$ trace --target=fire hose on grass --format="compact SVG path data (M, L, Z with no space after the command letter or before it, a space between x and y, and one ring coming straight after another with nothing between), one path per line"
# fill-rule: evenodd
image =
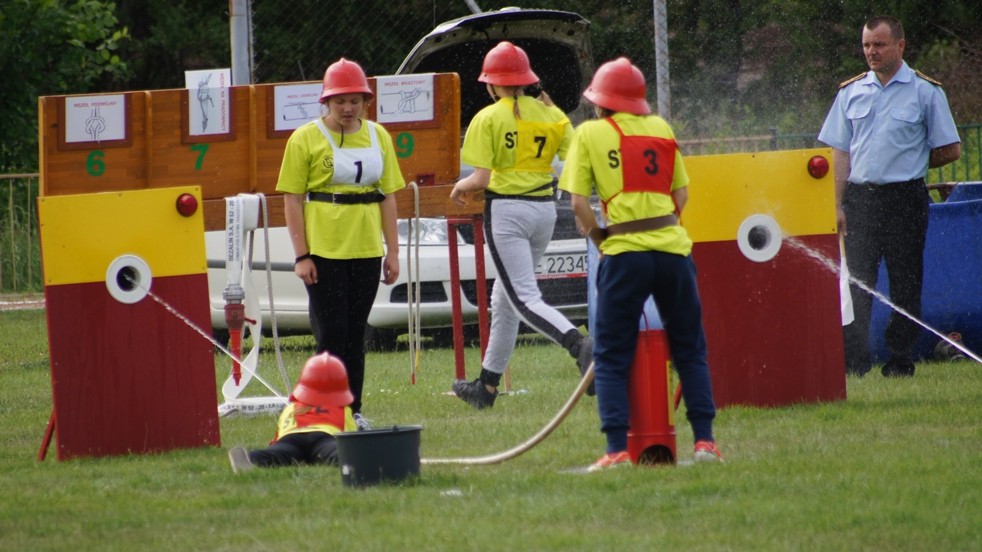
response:
M541 442L556 429L569 414L594 380L594 363L591 362L590 366L569 398L557 413L541 430L524 442L506 451L478 457L440 458L424 458L420 460L421 464L436 465L440 464L471 465L489 465L496 464L513 459L530 450ZM678 409L681 399L681 388L679 384L674 391L674 409Z
M407 282L410 293L407 297L408 313L408 319L407 323L410 360L410 368L411 384L415 386L420 359L422 341L420 316L421 306L421 280L419 268L420 222L419 190L415 181L409 181L408 186L412 188L414 196L414 217L407 232Z
M594 379L594 365L592 362L580 382L567 401L558 412L540 431L524 442L508 450L498 453L485 456L475 457L447 458L424 458L420 460L421 464L430 464L487 465L500 463L515 458L533 448L547 437L567 417Z

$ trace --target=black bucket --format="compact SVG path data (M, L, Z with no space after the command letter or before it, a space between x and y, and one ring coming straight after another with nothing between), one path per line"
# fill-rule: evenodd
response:
M397 482L419 476L420 464L420 434L422 427L417 425L395 426L389 428L336 434L338 457L343 484L350 487L358 487L378 484L382 482Z

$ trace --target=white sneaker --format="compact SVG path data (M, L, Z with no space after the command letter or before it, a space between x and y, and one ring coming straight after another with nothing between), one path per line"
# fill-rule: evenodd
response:
M250 460L248 452L244 446L235 446L229 450L228 455L233 472L237 474L249 471L255 468L255 465Z
M367 431L372 429L371 421L363 416L359 413L355 413L353 416L358 431Z

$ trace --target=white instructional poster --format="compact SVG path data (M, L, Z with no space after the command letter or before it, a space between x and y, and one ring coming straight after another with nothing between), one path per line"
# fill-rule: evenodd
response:
M285 131L294 130L303 124L320 116L321 112L320 95L322 91L322 83L306 83L308 84L282 85L274 87L274 131Z
M230 132L229 93L229 87L231 83L231 72L230 68L202 70L185 71L186 87L189 91L188 116L189 125L188 134L192 136L226 134Z
M100 142L126 139L126 123L125 96L121 94L111 95L65 97L65 143L92 142Z
M377 103L377 122L382 123L429 121L434 120L434 74L411 74L409 75L385 76L376 77Z

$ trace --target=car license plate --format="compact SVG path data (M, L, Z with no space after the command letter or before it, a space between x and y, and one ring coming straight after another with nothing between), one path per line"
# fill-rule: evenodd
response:
M569 278L586 277L587 267L586 253L574 253L572 254L547 254L543 256L536 268L536 279Z

